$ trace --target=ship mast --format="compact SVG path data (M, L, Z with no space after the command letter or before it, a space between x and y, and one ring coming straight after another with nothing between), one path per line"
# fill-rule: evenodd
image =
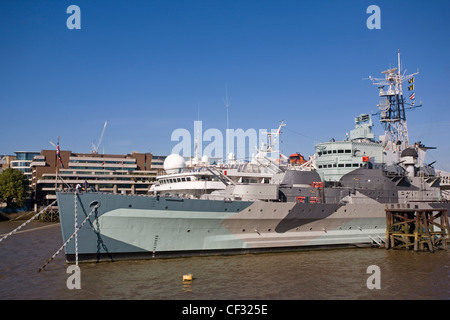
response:
M409 141L405 111L405 104L402 85L405 81L409 80L419 73L417 72L412 74L406 75L406 69L402 75L401 68L400 51L398 51L398 67L382 71L386 78L374 78L370 75L368 79L372 80L373 84L378 86L381 99L380 104L378 105L380 112L380 122L383 123L385 131L385 144L386 148L398 152L405 149L409 146Z

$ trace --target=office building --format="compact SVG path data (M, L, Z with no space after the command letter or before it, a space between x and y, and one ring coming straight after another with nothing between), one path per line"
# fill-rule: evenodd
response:
M74 188L79 184L84 188L86 183L88 190L93 190L104 192L131 194L146 194L158 174L162 172L162 165L165 157L154 156L150 153L142 153L132 152L131 154L123 155L89 153L87 154L61 150L59 159L55 150L43 150L40 154L36 155L31 162L32 174L32 181L31 185L34 192L35 209L47 205L56 199L55 187L59 190Z

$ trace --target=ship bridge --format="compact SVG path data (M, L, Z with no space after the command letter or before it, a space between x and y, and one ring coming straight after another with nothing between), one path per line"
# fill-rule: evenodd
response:
M355 118L355 129L350 131L350 136L347 135L346 139L341 141L336 141L332 139L328 142L320 143L315 146L317 155L316 164L317 170L323 181L331 181L335 182L339 181L342 176L358 168L375 164L382 163L383 147L380 143L374 141L374 135L372 131L373 123L369 114L363 114Z

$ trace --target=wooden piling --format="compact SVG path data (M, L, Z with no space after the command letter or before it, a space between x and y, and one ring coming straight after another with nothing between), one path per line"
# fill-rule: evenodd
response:
M426 209L410 208L409 203L406 207L404 205L385 209L386 215L386 249L397 249L401 248L412 249L415 251L424 251L426 246L428 251L433 252L438 248L447 249L447 241L450 234L450 230L446 208L434 208ZM435 230L436 226L440 230Z

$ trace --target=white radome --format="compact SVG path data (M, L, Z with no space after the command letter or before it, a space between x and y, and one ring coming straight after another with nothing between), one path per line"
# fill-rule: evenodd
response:
M176 173L181 169L185 168L186 164L184 158L178 154L171 154L165 159L164 164L164 170L169 174Z

